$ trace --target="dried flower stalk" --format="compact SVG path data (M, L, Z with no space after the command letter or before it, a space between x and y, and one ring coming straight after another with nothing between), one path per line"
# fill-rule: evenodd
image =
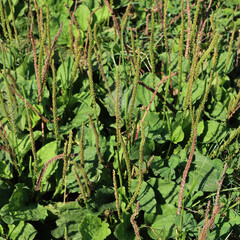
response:
M52 158L44 164L43 168L42 169L36 182L35 189L35 191L39 191L40 189L41 182L44 175L46 171L48 166L56 160L61 159L65 158L64 157L64 154L60 154ZM77 156L79 154L70 154L70 157L73 158Z
M183 173L183 177L181 183L179 199L178 205L178 209L177 214L180 215L182 207L182 205L184 189L185 184L189 169L190 169L190 166L193 158L195 147L196 140L197 134L197 127L195 127L194 137L193 140L190 154L184 171Z
M139 211L139 201L137 201L135 212L133 213L130 219L130 221L133 227L136 238L136 240L140 240L141 239L139 231L139 228L135 219Z
M219 183L216 196L215 201L213 212L213 214L219 211L220 210L219 208L220 206L218 205L219 203L220 192L221 188L225 175L227 168L227 163L225 163L221 179ZM212 222L211 221L210 229L212 230L214 223L214 218Z
M56 42L60 35L62 30L63 24L62 22L60 26L60 27L58 31L58 32L54 38L49 52L48 53L47 57L45 61L45 63L43 67L42 74L41 87L40 92L38 96L38 103L39 103L41 98L41 94L42 94L45 83L46 78L47 76L47 72L49 65L49 61L51 57L55 47Z
M115 170L113 170L113 171L113 178L114 192L115 197L116 201L116 205L119 221L121 216L120 210L119 201L117 186L116 175Z
M16 95L24 102L26 101L27 106L31 108L45 123L47 123L50 121L39 112L29 103L18 93L16 92L14 88L10 85L9 86L12 92Z

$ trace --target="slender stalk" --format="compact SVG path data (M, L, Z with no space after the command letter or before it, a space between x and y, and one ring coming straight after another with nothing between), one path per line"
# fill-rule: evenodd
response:
M85 166L79 166L76 162L70 161L70 164L73 164L75 168L79 170L81 173L84 180L87 191L87 194L89 198L91 195L91 191L88 185L89 181L88 177L87 176L86 171L84 167Z
M74 82L77 74L77 71L78 69L81 56L81 47L80 45L77 51L77 53L75 57L74 65L71 79L70 80L69 86L70 88L70 95L71 93L71 92L73 85Z
M168 43L167 32L167 28L166 24L167 20L167 4L168 0L164 0L164 7L163 24L164 39L165 45L166 53L168 53L168 61L169 67L168 65L169 71L169 77L166 85L165 96L165 101L167 98L168 90L169 86L171 91L172 91L172 87L171 70L171 62L170 51ZM166 103L164 101L164 110L165 112L165 107Z
M130 28L131 42L132 49L133 55L133 59L135 65L137 61L135 46L134 38L132 28Z
M132 120L132 115L134 107L134 106L137 90L139 78L140 62L140 50L138 47L138 56L136 66L136 68L134 82L132 96L130 105L129 110L128 123L128 127L130 127Z
M39 10L37 3L37 2L38 1L34 0L35 10L37 17L38 29L39 37L40 39L42 35L41 34L41 23L40 19Z
M83 199L84 199L84 203L86 204L87 200L87 198L86 198L84 189L79 177L79 176L76 171L74 166L73 170L76 178L81 191Z
M141 188L143 177L142 169L143 159L143 152L145 141L145 136L143 124L141 124L141 140L139 150L139 182L136 189L134 193L125 210L126 211L128 211L131 207L137 197L139 192Z
M69 36L69 41L70 53L72 56L73 52L73 36L72 25L70 21L68 26Z
M197 134L197 127L196 127L194 132L194 136L193 140L190 154L186 165L184 170L182 179L181 183L180 192L179 198L178 207L177 215L180 215L182 207L183 198L184 188L185 184L189 169L190 169L190 166L193 158L195 147L196 140Z
M56 156L47 161L44 165L40 173L36 182L35 189L35 191L39 191L40 190L41 182L45 173L47 169L50 164L57 160L62 159L64 158L64 154L60 154ZM73 158L77 156L79 154L70 154L70 157Z
M227 58L225 67L224 72L226 73L228 69L229 65L228 67L230 58L233 42L235 33L237 24L237 22L235 22L231 37L229 45Z
M233 108L233 103L234 99L235 98L231 97L229 102L227 112L227 117L226 115L227 119L230 114Z
M92 53L93 44L92 43L92 35L90 22L88 23L89 29L89 39L88 56L88 73L90 89L91 99L92 97L92 102L94 113L96 120L97 124L98 122L98 117L96 104L96 100L94 86L93 78L92 65L91 61Z
M185 56L186 60L188 58L189 48L190 43L191 31L191 17L190 13L189 0L187 0L187 8L188 24L187 35L187 39L185 52Z
M121 145L123 152L123 154L124 156L127 169L128 183L128 189L130 192L131 184L131 170L130 159L128 153L127 148L120 132L119 131L119 136Z
M12 33L8 19L6 8L4 8L4 15L6 23L7 30L10 40L11 42L13 38Z
M139 231L139 228L135 219L139 211L139 200L136 205L136 207L135 211L132 215L130 219L130 221L133 227L136 238L136 240L140 240L141 239Z
M102 52L100 44L98 39L97 32L97 25L95 22L94 27L94 39L96 43L98 51L99 51L99 55L100 57L99 61L102 62Z
M49 62L55 47L57 39L58 39L61 33L63 25L63 23L61 23L60 27L56 35L53 40L50 50L48 53L47 57L45 61L45 63L42 70L42 72L41 87L38 97L38 103L39 103L41 98L41 94L42 94L44 89L46 77L47 77L47 73L49 65Z
M98 163L101 164L102 164L103 160L100 150L99 145L99 137L97 131L95 127L95 124L93 122L89 113L87 113L89 120L90 123L92 127L95 137L96 151L97 151L98 159Z
M66 191L66 187L65 189L67 177L68 162L67 155L68 142L66 141L64 145L63 159L64 163L62 177L61 186L60 184L62 190L63 184L64 186L64 198L63 200L65 204Z
M28 107L30 107L42 120L46 123L47 123L50 121L45 117L29 103L18 93L16 92L14 88L10 85L9 86L12 92L16 95L24 102L26 101Z
M153 50L154 46L153 44L154 40L154 32L155 28L154 23L154 12L152 8L151 21L152 25L150 39L150 47L149 45L150 53L151 68L152 70L152 88L155 89L155 64L154 49Z
M57 111L57 102L56 98L57 90L56 79L56 75L54 63L54 60L52 60L52 65L51 63L52 69L52 96L53 112L54 126L56 141L58 145L59 137L59 130L58 126Z
M205 92L203 99L201 102L201 105L200 105L196 119L196 126L198 125L200 118L202 112L207 99L209 93L211 88L212 80L213 82L213 77L215 70L215 68L217 63L218 49L218 45L216 40L214 44L215 45L215 49L213 59L212 68L210 76L210 78L207 89Z
M18 34L15 23L15 19L14 14L15 11L13 6L12 5L10 0L8 0L9 5L12 17L12 21L14 32L15 38L17 42L18 49L20 50L20 45L19 41Z
M194 18L191 31L190 42L191 49L193 49L194 43L195 45L195 41L197 30L196 32L197 26L197 22L200 9L200 4L201 0L198 0L197 3L195 12L194 17Z
M84 141L83 143L84 135L84 125L82 122L81 130L80 145L80 163L83 168L84 165Z
M8 36L6 28L6 21L4 13L2 0L0 0L0 12L1 24L2 30L4 34L5 39L8 39Z
M34 169L33 167L34 178L33 182L35 182L37 178L37 163L38 165L37 159L37 155L36 150L34 137L32 125L31 119L29 111L29 106L28 108L26 100L25 101L25 106L27 113L28 124L30 137L31 145L33 146L31 146L34 162ZM25 92L23 88L22 89L24 96L25 99L26 99Z
M47 22L46 26L47 38L47 47L50 52L51 45L50 30L50 14L48 5L46 5L46 18Z
M120 140L120 88L121 90L120 85L120 81L118 71L118 67L116 67L116 74L115 79L116 77L115 88L116 95L115 100L115 108L116 124L116 135L117 145L119 148Z
M216 34L214 36L212 41L207 50L202 56L198 62L196 67L195 74L195 79L197 78L199 71L200 68L205 59L207 58L212 50L216 45L218 41L219 37L219 35L217 31Z
M120 29L118 22L114 13L111 6L108 1L109 0L104 0L104 1L108 8L112 16L114 24L114 26L117 31L119 38L121 36Z
M228 139L228 140L223 143L225 144L222 144L218 150L217 150L212 154L211 154L210 158L214 158L226 148L231 142L240 132L240 125L234 132Z
M38 91L38 95L40 95L41 89L40 77L39 72L38 64L37 55L36 47L34 38L33 37L33 22L31 25L30 36L32 44L33 50L34 65L35 73L37 81Z
M46 28L45 26L44 31L42 37L41 36L40 48L38 56L38 67L39 77L41 80L42 76L42 64L43 58L42 60L44 53L44 45L46 37Z
M121 188L123 186L122 179L122 171L121 166L119 153L121 144L121 138L120 121L120 105L121 107L120 100L120 82L118 70L118 66L116 66L116 74L115 79L116 77L115 86L115 90L116 94L115 101L115 108L116 126L116 137L117 151L116 155L119 167L118 168L118 172L120 184Z
M179 47L178 62L178 100L179 100L181 88L182 76L182 62L183 50L183 46L184 30L184 22L183 5L184 1L182 0L181 1L181 31L179 43Z
M116 205L119 221L121 217L120 209L119 200L117 187L116 174L114 169L113 171L113 178L114 192L115 197L116 201Z
M184 100L183 111L186 112L188 106L189 106L192 96L192 90L194 77L195 73L195 69L197 64L198 55L198 51L197 50L198 46L195 46L194 50L194 54L193 54L194 56L192 62L190 73L190 78L188 84L187 93Z

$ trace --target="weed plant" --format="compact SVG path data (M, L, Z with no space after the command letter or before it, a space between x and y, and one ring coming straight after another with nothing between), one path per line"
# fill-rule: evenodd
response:
M240 221L239 196L240 180L239 147L240 119L239 115L240 97L239 86L240 8L239 1L184 0L178 1L157 0L137 1L72 1L9 1L0 0L0 197L0 239L84 239L114 239L125 240L138 239L238 239Z

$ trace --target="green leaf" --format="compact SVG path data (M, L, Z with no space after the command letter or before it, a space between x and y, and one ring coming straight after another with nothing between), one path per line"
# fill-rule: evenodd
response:
M178 186L175 182L171 181L167 182L163 180L160 178L151 178L151 179L147 181L155 190L159 191L159 192L165 201L165 203L169 203L174 204L178 202L179 194L180 190L180 186Z
M57 155L57 143L58 142L54 141L43 146L37 153L38 160L37 173L39 174L43 167L46 162ZM59 160L56 160L48 166L46 171L43 177L42 182L43 183L47 182L47 179L54 173L57 168Z
M11 179L13 177L12 173L9 168L8 164L4 163L6 162L0 161L0 178Z
M12 190L8 184L1 180L0 181L0 197L1 195L0 202L0 208L1 208L6 204L8 203L12 193Z
M211 114L211 115L214 119L215 120L219 120L224 121L226 118L227 114L227 110L225 106L220 102L217 102Z
M80 127L82 123L87 122L89 121L87 113L89 113L92 119L95 119L94 111L93 108L85 103L79 104L79 108L78 106L74 111L76 112L76 116L72 119L71 124L74 127ZM98 116L100 112L100 108L98 104L96 104L97 112Z
M175 179L175 170L173 168L167 167L162 167L159 171L160 176L163 178L164 178L164 180L168 182L172 180L170 179Z
M130 221L131 214L129 213L123 212L122 215L122 222L116 226L114 233L114 236L119 240L133 240L135 239L135 235L131 224Z
M99 24L107 20L107 19L110 14L108 7L105 5L103 5L99 10L94 13L94 18L96 15L97 21L98 25Z
M152 170L155 176L159 175L161 173L160 169L161 170L164 165L164 160L160 158L162 157L159 156L155 156L152 163L151 163L150 167Z
M53 237L58 238L64 238L64 233L66 227L67 229L68 240L78 239L82 239L82 235L79 231L79 225L83 220L86 214L90 214L88 210L81 209L78 203L76 202L69 202L68 204L64 204L62 203L58 208L57 206L58 211L60 211L58 219L56 222L57 226L58 227L51 232L51 233Z
M184 138L184 133L181 126L177 126L174 130L172 135L172 139L173 143L177 144L177 143L181 142Z
M9 233L8 237L13 240L33 240L37 233L36 229L30 224L23 221L20 221L20 222L16 224L8 225L9 229Z
M168 161L168 163L169 167L175 169L179 164L181 160L179 156L173 154L173 156L172 154Z
M90 215L86 215L80 226L79 230L80 230L82 237L85 240L103 240L108 236L112 233L111 232L109 228L109 224L104 221L100 221L102 220L96 216Z
M205 90L205 81L198 79L198 81L194 83L193 87L192 96L192 101L194 104L197 100L201 99L202 96Z
M3 221L7 223L8 224L13 224L14 222L23 221L36 221L43 220L47 217L47 212L45 208L39 204L35 203L29 203L29 199L30 191L28 187L24 186L25 185L21 183L17 183L19 184L16 184L16 189L14 190L12 195L9 201L9 204L6 205L1 209L0 214L2 217Z
M88 177L89 181L93 182L94 183L98 182L101 178L102 172L106 170L107 169L103 169L103 165L99 165L98 163L98 159L96 149L96 147L92 147L88 146L84 149L84 156L85 162L84 167ZM69 175L68 173L67 183L68 187L71 192L79 192L79 186L76 180L76 179L75 175L73 171L70 171ZM78 155L72 160L75 161L79 164L80 162L80 156ZM80 178L81 179L83 178L79 172ZM103 152L102 152L102 148L100 153L105 153ZM79 150L79 147L76 149Z
M94 210L100 214L101 214L107 209L112 210L116 210L116 204L114 195L114 191L113 189L106 186L102 186L101 188L97 189L94 195L91 200L92 200L93 203L90 203L90 204Z
M36 126L40 119L39 115L37 115L37 113L30 109L29 108L30 119L31 117L32 128L34 128ZM43 106L41 105L33 105L33 106L36 110L42 114L43 114Z
M61 87L64 91L64 94L67 94L67 89L69 86L70 81L72 77L73 69L74 65L74 61L73 57L70 57L64 61L59 67L57 71L56 79L58 80L57 85L61 85ZM77 74L76 77L78 76Z
M176 233L175 226L175 221L177 212L177 208L172 204L166 204L162 206L161 205L162 210L162 214L156 216L152 214L147 214L145 215L145 219L147 222L154 218L154 220L152 224L151 223L151 228L148 228L148 232L149 236L153 239L157 239L161 238L165 239L174 238Z
M19 155L22 157L24 157L29 150L30 150L32 145L31 142L30 138L30 134L25 135L20 141L17 142L19 143L18 147ZM42 134L42 132L37 130L33 132L35 142Z
M145 161L148 161L153 154L153 152L155 149L155 145L154 141L149 138L146 138L146 140L143 151L143 156ZM131 152L130 159L133 160L139 159L139 150L141 139L137 138L139 139L135 140L134 146L131 148Z
M204 156L197 152L195 154L195 158L193 162L194 166L195 166L195 170L189 172L189 180L186 186L189 190L195 182L196 179L197 181L194 190L197 191L213 192L217 191L218 186L220 178L221 178L223 167L223 162L217 159L212 160L208 157Z
M200 139L202 139L202 143L208 143L217 141L217 142L221 139L219 139L222 135L224 132L224 128L222 124L216 121L215 121L209 120L211 121L205 121L204 124L204 130L202 134L200 135Z
M156 207L157 203L155 197L155 195L153 189L149 184L144 181L143 180L142 185L137 198L136 201L139 201L140 205L139 208L147 213L155 213L156 211ZM131 190L131 192L133 195L139 182L138 179L134 179L130 182L132 183Z
M89 8L85 5L81 4L83 5L80 5L77 9L75 13L75 16L78 20L79 25L82 30L85 31L88 29L88 20L90 17L90 12Z
M152 92L141 85L139 85L137 91L136 98L137 100L136 105L138 105L140 104L144 106L148 106L151 100L153 94ZM152 87L152 73L148 73L143 76L141 80L146 85ZM154 104L152 104L150 110L154 110ZM155 81L158 82L160 81L158 77L157 79L155 76Z
M204 129L204 121L200 121L198 125L197 132L198 137L199 136L203 133Z
M215 71L220 73L221 72L225 70L226 64L228 53L229 52L224 52L220 54L218 60L217 64L216 69ZM234 62L234 54L235 53L231 52L229 62L227 68L227 72L230 72L234 67L233 60Z
M231 231L232 227L232 225L228 222L222 222L224 223L216 224L218 225L214 227L216 228L208 234L207 237L208 240L223 239L227 239L227 235L228 237ZM219 216L218 214L215 220L215 223L217 222L216 220L218 220Z

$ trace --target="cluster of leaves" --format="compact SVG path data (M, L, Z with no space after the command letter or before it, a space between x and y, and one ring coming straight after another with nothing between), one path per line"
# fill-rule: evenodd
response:
M70 0L56 2L52 0L38 1L0 0L1 33L0 78L0 149L0 239L130 239L221 239L239 237L240 212L239 205L239 115L239 54L240 40L239 1L166 1L109 1L85 0L81 2Z

